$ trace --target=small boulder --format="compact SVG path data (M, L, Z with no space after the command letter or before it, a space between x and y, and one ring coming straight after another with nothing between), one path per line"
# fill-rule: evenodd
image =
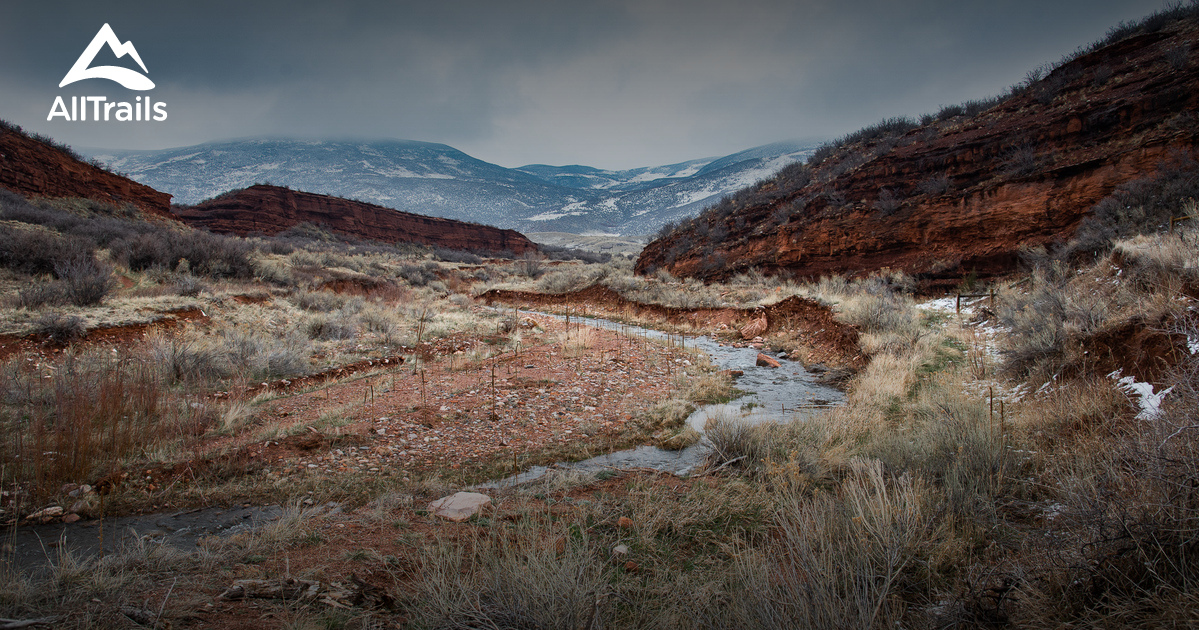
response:
M779 361L763 353L759 353L757 356L756 365L761 367L778 368L781 366Z
M632 528L634 524L631 518L625 516L621 516L618 520L617 524L619 528L626 529Z
M768 322L764 315L753 320L741 329L740 333L743 339L750 340L760 336L768 329Z
M453 495L441 498L430 503L428 509L434 515L455 522L462 522L476 515L483 509L491 505L491 499L486 495L478 493L464 492L458 492Z
M621 544L614 547L613 546L612 553L615 556L623 556L629 554L629 549L627 545Z

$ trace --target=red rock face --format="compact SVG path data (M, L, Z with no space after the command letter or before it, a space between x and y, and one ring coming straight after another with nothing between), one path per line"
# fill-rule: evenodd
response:
M144 212L169 217L170 195L78 160L59 149L12 130L0 128L0 186L28 197L80 197L120 205L130 203Z
M1182 21L1155 33L1128 38L1069 62L1024 92L972 118L958 117L913 130L891 141L857 144L813 167L813 181L799 189L774 194L772 200L746 205L703 229L684 228L649 244L636 264L639 272L665 267L675 275L717 279L751 267L812 278L830 274L861 274L884 268L900 269L934 282L956 280L971 272L984 276L1006 273L1015 268L1020 248L1067 240L1096 203L1125 182L1151 176L1162 166L1194 154L1199 119L1199 25ZM1169 50L1189 48L1189 60L1180 67L1170 61ZM895 196L890 208L881 209L880 196L885 189ZM941 177L948 187L942 191L927 182ZM851 151L860 154L860 165L844 158ZM791 210L788 223L780 224L779 216Z
M276 234L300 223L321 224L335 232L359 238L391 243L408 242L453 249L496 253L511 252L517 255L536 250L537 246L519 232L465 222L408 213L372 204L325 195L302 192L274 186L257 185L190 207L175 208L175 216L188 224L221 233L231 233L244 236L251 233Z

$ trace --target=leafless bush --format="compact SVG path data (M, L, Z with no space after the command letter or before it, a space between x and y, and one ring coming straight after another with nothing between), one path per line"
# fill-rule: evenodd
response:
M35 321L33 332L50 340L57 343L64 343L82 338L86 335L87 330L85 321L79 316L60 313L46 313Z
M453 250L437 247L433 247L433 254L435 259L444 262L454 262L470 264L481 264L484 260L479 256L469 252L457 250Z
M188 408L175 405L169 389L163 386L156 366L140 357L102 352L68 353L54 371L48 375L18 356L15 361L26 365L5 367L8 387L24 390L22 396L40 402L12 407L10 396L0 408L0 419L6 438L0 445L0 454L9 479L17 479L36 501L57 492L64 482L85 483L117 468L125 459L202 429Z
M964 115L965 111L961 104L957 104L943 106L936 115L936 119L939 121L944 121L959 116Z
M63 237L47 230L21 228L0 230L0 265L23 273L36 274L53 273L56 264L75 256L91 255L93 249L80 239Z
M74 256L55 263L55 274L62 283L64 294L69 302L78 306L92 306L100 304L116 286L110 267L99 262L91 254Z
M889 216L893 214L902 207L902 199L888 188L884 188L879 191L878 197L874 205L874 209L882 216Z
M1004 161L1004 170L1011 175L1022 177L1034 174L1040 166L1041 161L1039 157L1035 146L1026 141L1015 146L1006 153Z
M947 175L941 174L924 179L917 184L917 189L920 193L932 196L937 196L945 194L949 189L951 181Z
M17 304L21 307L29 309L36 309L45 306L60 306L68 302L62 283L56 282L43 282L35 281L31 284L18 290L17 297Z
M177 295L189 297L197 297L206 287L202 282L194 276L187 274L180 277L174 284L173 289Z
M1192 156L1183 154L1159 166L1158 172L1152 177L1132 181L1122 185L1094 206L1091 213L1083 222L1066 248L1065 254L1102 252L1110 247L1113 241L1139 234L1147 234L1168 229L1170 218L1185 214L1184 206L1188 199L1199 198L1199 164Z
M518 266L519 271L525 276L532 279L538 279L544 272L544 256L538 252L530 250L526 252L522 256Z
M1164 57L1171 68L1177 71L1184 70L1189 63L1190 51L1189 47L1184 44L1168 47L1164 54Z
M709 466L716 466L753 457L759 452L760 441L752 426L746 422L739 419L716 415L709 419L704 429L705 442L712 448L712 454L709 460Z
M155 365L162 371L164 380L171 383L188 382L208 382L229 376L233 369L228 352L214 340L194 337L158 337L151 340L149 346L149 353Z

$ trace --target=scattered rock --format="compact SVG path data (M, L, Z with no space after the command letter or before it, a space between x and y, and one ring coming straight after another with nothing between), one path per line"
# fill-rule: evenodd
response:
M429 504L428 509L434 515L455 522L462 522L479 513L482 509L491 505L491 499L486 495L478 493L464 492L458 492L453 495L441 498Z
M741 338L748 340L753 339L762 335L768 329L768 323L765 315L764 315L750 322L740 330Z
M622 544L614 546L612 550L613 555L618 555L616 556L625 555L629 554L629 549L627 545Z
M64 509L59 506L51 506L30 514L27 518L29 520L47 520L61 517L64 513Z
M74 513L70 513L63 516L62 519L63 522L68 524L78 522L82 517L78 514Z
M769 356L762 353L758 353L756 361L756 365L762 367L775 368L779 368L781 365L779 361Z

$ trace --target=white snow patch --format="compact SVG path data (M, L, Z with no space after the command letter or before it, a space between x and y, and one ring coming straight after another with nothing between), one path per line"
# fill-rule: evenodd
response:
M569 214L565 213L543 212L526 218L526 220L533 221L547 221L569 216Z
M424 179L455 179L451 175L439 173L428 173L422 174L414 172L401 166L394 166L390 168L383 168L375 169L374 172L385 177Z
M1164 397L1172 391L1173 387L1168 388L1158 393L1154 393L1154 386L1149 383L1136 381L1135 376L1127 376L1121 377L1122 370L1117 370L1107 375L1107 376L1116 380L1119 388L1123 390L1126 394L1139 396L1138 402L1141 410L1136 419L1153 420L1161 414L1160 406Z
M957 308L957 296L947 296L918 304L918 306L927 310L931 310L952 313L956 312ZM979 298L962 298L961 303L962 311L965 312L968 308L972 308L975 304L990 299L987 297Z

